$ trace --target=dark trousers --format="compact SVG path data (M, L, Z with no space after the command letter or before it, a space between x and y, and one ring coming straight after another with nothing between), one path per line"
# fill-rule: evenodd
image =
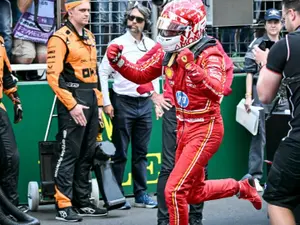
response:
M170 174L174 168L176 147L176 131L177 127L176 116L176 110L173 106L169 111L165 110L162 120L163 124L162 131L163 136L162 137L163 142L162 155L162 164L161 169L158 180L157 189L158 213L157 212L158 224L162 221L168 221L169 219L168 209L166 205L164 192L166 184ZM189 213L190 217L194 216L202 219L202 214L204 203L201 203L196 205L190 205L190 209ZM206 172L206 178L207 176L207 169Z
M59 131L57 137L57 141L59 141L61 146L61 151L57 163L54 176L56 191L55 195L57 204L59 208L64 208L70 206L71 202L78 207L84 207L89 205L90 190L90 174L96 147L96 139L98 132L98 108L96 96L93 90L89 91L86 90L82 91L77 91L76 96L77 102L89 107L89 109L84 109L84 114L87 121L87 126L81 126L76 124L66 107L58 100L57 104L58 120L58 125Z
M260 179L262 178L263 172L264 149L265 147L266 142L265 131L265 114L264 110L260 110L258 132L255 136L252 136L252 138L249 152L248 169L248 174L249 174L255 178ZM263 107L263 105L259 100L256 88L256 85L253 85L253 96L254 100L253 105Z
M147 191L147 160L146 156L148 152L148 145L149 145L152 127L152 102L150 98L146 97L131 97L117 94L112 92L111 98L114 109L113 128L112 141L116 148L116 152L112 159L114 162L112 166L117 182L122 190L122 184L127 158L127 152L130 140L131 141L132 157L132 164L131 169L134 187L134 195L137 196Z
M19 166L19 154L16 142L11 123L6 112L1 106L0 111L0 186L8 200L15 205L18 205L19 201L19 196L17 190L18 186Z

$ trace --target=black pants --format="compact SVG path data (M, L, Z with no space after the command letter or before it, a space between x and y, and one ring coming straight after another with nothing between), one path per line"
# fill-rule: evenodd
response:
M148 145L149 145L152 127L152 103L150 98L140 97L132 97L116 94L118 93L113 93L111 97L112 99L112 104L114 108L113 128L112 141L116 148L116 152L112 159L114 162L112 166L117 182L122 190L122 184L127 158L127 152L130 140L131 141L132 157L132 164L131 169L134 187L134 195L137 196L147 191L147 160L146 156L148 152Z
M289 209L293 211L299 205L300 201L300 154L299 150L300 146L299 141L291 138L287 137L281 141L278 147L274 156L273 163L269 172L265 190L263 196L264 200L268 202L269 204ZM299 133L292 133L291 136L299 137Z
M80 207L86 206L89 204L90 190L90 185L89 181L90 177L90 171L92 166L96 145L96 139L98 132L98 109L96 96L93 90L78 90L76 93L76 99L79 103L89 107L89 109L84 109L84 113L88 124L84 126L77 125L74 121L66 107L58 100L57 105L59 132L57 135L57 139L61 144L61 152L56 166L54 178L56 188L57 188L55 197L59 208L67 207L72 200L73 205Z
M0 186L8 200L15 205L19 205L19 196L17 190L18 186L19 166L19 154L15 138L11 124L6 111L0 106Z
M158 225L162 221L169 221L169 218L167 206L166 207L164 192L167 180L174 167L175 162L176 142L176 131L177 127L176 116L176 112L175 107L173 107L167 111L165 110L162 120L163 120L162 135L163 144L162 155L162 164L161 169L158 180L157 189L158 213L157 212L158 221ZM201 203L197 205L190 205L190 209L189 213L190 217L194 216L202 219L202 213L204 204ZM207 173L206 176L207 178Z

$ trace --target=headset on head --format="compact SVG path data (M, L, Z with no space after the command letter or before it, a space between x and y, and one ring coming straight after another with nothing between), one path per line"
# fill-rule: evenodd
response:
M152 24L150 19L151 15L151 14L150 10L146 7L137 2L132 6L129 6L124 16L123 25L125 27L127 27L127 18L131 13L134 8L138 9L140 13L144 16L145 20L144 32L145 31L150 31L151 27Z

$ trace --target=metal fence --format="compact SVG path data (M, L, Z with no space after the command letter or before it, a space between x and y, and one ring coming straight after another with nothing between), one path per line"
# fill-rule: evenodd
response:
M262 35L264 31L264 16L267 9L273 8L277 9L281 11L281 0L253 0L254 7L253 14L253 23L247 26L239 27L224 27L220 28L216 27L208 27L207 30L208 34L212 35L220 40L226 52L232 57L243 57L245 54L249 45L254 39L254 38Z
M96 38L97 47L98 51L98 58L102 58L105 53L106 48L108 43L125 32L126 28L124 25L124 17L125 13L129 7L133 5L135 2L124 0L91 0L91 18L89 28L94 34ZM150 11L157 10L152 7L152 3L149 1L139 1L139 2L150 9L152 10ZM156 18L152 18L152 21L156 22ZM149 35L151 36L151 32Z
M124 33L126 28L123 26L124 15L129 4L132 4L136 1L120 0L91 0L91 16L90 23L88 27L94 34L96 38L98 53L98 59L101 60L105 52L107 46L110 41ZM232 57L243 57L247 50L248 45L252 42L256 35L264 30L263 23L259 22L263 20L266 9L272 8L281 9L281 0L252 0L254 5L253 18L253 24L249 24L248 26L238 27L214 27L208 26L207 29L208 34L217 38L220 40L226 52ZM158 12L157 8L152 5L150 0L140 0L139 2L151 9L153 26L152 33L148 34L155 40L157 31L155 27ZM57 12L59 15L63 11L60 5L62 0L58 0L57 8ZM58 21L61 21L58 14Z

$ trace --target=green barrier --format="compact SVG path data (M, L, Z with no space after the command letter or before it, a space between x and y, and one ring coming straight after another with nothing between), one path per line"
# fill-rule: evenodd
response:
M19 124L13 126L20 154L20 171L19 186L20 202L27 203L27 187L29 181L40 181L40 175L38 145L38 141L43 141L48 120L54 96L52 91L46 82L19 82L19 91L22 101L24 113L23 121ZM221 108L225 126L225 134L222 145L209 164L209 179L231 177L239 179L247 172L248 160L248 151L250 140L250 134L235 121L235 112L236 106L245 93L245 74L235 76L233 84L233 94L224 98ZM162 129L161 120L156 120L153 113L153 129L149 148L148 159L148 184L149 192L156 192L156 185L161 163ZM131 150L129 149L129 155L123 183L126 196L133 194L133 185L131 171L130 173ZM54 117L48 140L55 140L55 136L57 131L57 122ZM9 99L4 97L4 103L11 119L13 119L13 114L12 105Z

